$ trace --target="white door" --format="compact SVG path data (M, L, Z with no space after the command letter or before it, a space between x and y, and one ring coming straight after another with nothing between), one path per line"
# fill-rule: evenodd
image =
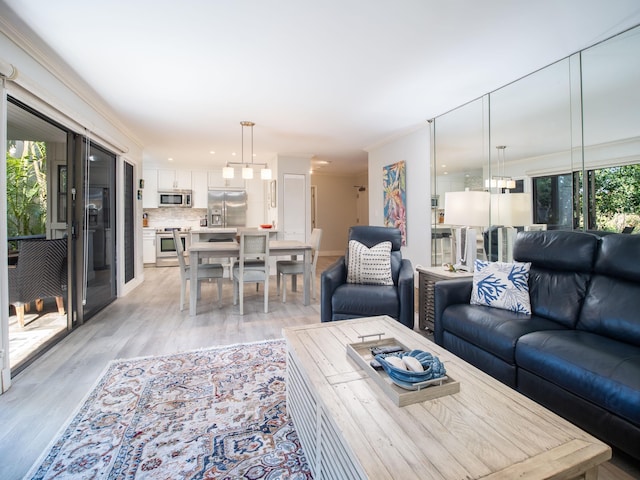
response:
M369 210L368 201L368 193L366 189L362 191L359 188L356 193L356 202L357 216L356 223L359 225L369 225L369 219L368 208ZM366 187L359 187L362 188Z
M293 240L306 241L306 184L305 175L297 174L285 174L283 188L283 228L285 240Z

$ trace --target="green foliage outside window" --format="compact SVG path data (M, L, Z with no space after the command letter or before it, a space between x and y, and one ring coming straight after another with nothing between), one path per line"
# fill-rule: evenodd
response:
M9 140L7 156L7 215L8 237L44 234L46 233L47 192L46 163L46 147L44 142L22 141Z
M619 232L624 227L628 225L636 227L636 231L640 229L640 164L634 164L600 169L595 171L595 192L596 220L599 229Z
M625 226L635 226L635 233L640 233L640 164L635 164L591 170L587 172L587 189L586 198L583 192L583 172L574 172L573 176L569 174L553 175L534 178L533 185L535 205L534 223L545 223L552 228L583 228L583 202L587 201L589 223L587 229L621 232ZM571 217L573 211L573 223Z

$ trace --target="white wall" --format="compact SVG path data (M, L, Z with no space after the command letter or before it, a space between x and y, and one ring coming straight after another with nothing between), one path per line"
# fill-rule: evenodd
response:
M403 257L410 259L414 268L418 265L428 266L430 261L431 237L429 216L431 211L430 202L431 191L430 170L430 138L429 127L426 123L422 128L378 146L373 147L368 150L369 206L369 225L384 225L382 173L383 167L404 160L406 164L407 245L402 248Z
M316 186L317 202L316 225L323 230L320 249L320 255L327 256L343 256L347 248L349 228L357 224L357 188L354 188L358 181L367 181L360 176L348 176L321 174L313 174L311 183ZM366 226L369 222L361 222ZM367 195L368 191L363 193Z

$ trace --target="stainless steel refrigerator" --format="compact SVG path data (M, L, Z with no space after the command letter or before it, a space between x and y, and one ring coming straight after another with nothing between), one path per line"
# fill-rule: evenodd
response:
M208 226L213 228L236 227L246 227L247 199L247 192L244 190L208 190Z

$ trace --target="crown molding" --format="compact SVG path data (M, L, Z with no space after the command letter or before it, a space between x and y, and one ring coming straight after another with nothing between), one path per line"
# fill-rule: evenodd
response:
M38 64L98 114L112 125L123 135L132 141L138 148L143 149L144 144L119 118L108 106L91 86L76 74L74 70L54 51L45 43L18 17L5 5L0 16L0 32L4 35Z

